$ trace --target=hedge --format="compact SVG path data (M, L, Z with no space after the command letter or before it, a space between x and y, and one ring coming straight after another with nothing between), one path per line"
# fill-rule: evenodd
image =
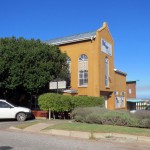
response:
M57 111L58 112L71 111L75 108L80 107L87 107L102 106L100 107L104 106L104 99L101 97L96 97L80 96L73 96L63 95L52 93L48 93L44 94L40 96L39 95L38 102L40 109L45 110Z

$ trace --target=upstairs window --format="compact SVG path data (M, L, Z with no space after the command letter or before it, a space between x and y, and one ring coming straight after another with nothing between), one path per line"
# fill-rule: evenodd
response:
M67 84L67 88L70 88L71 84L71 61L70 57L67 57L67 61L68 69L68 76L66 80Z
M105 61L105 86L108 87L109 87L109 60L106 56Z
M67 57L67 61L69 73L71 73L71 61L70 57Z
M88 57L84 54L80 55L80 56L78 60L78 85L82 87L84 87L88 86Z

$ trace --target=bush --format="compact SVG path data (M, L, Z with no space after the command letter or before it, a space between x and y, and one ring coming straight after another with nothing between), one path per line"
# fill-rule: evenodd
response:
M150 119L141 119L143 120L139 120L138 125L138 127L145 128L150 128Z
M128 126L136 126L137 124L137 119L134 117L130 117L132 116L128 113L123 111L113 111L107 110L103 108L97 107L94 107L90 108L78 108L74 110L72 114L73 114L75 121L89 123L104 124L111 125Z
M102 118L102 123L105 124L111 125L126 126L135 126L136 124L136 118L132 117L131 117L129 113L122 112L120 111L121 112L117 111L110 111L106 113L105 113Z
M138 110L140 111L136 111L133 115L134 116L140 120L145 119L150 119L150 112L146 110Z
M86 123L90 123L103 124L102 121L102 115L100 114L92 113L86 116Z
M72 103L74 104L74 108L81 107L92 107L99 106L103 107L104 105L104 99L102 97L98 97L84 96L76 96L72 97Z
M74 108L79 107L86 107L99 106L103 106L104 104L104 99L101 97L96 97L80 96L73 96L75 97L71 96L63 95L52 93L48 93L41 95L38 99L38 103L40 107L40 109L44 110L48 110L49 108L53 111L61 112L66 111L72 111Z

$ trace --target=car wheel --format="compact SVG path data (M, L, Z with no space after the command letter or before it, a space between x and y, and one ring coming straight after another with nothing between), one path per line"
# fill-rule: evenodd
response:
M22 113L19 113L17 114L16 119L19 121L25 121L27 117L26 118L26 114L21 112Z

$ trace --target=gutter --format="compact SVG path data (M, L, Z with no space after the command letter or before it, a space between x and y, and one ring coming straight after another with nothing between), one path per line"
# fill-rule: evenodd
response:
M81 41L90 40L92 41L93 40L96 38L96 34L95 36L86 37L84 38L80 38L72 40L70 40L59 42L47 43L50 45L60 45L70 43Z

